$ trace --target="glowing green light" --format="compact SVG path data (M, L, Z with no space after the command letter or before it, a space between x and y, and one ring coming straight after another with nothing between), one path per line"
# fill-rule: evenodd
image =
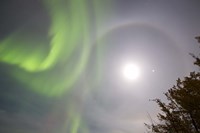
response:
M89 58L91 50L91 33L91 19L90 8L86 0L44 0L44 4L47 8L47 10L51 19L51 24L49 28L48 37L49 41L41 40L36 35L31 35L22 30L17 31L4 39L0 41L0 62L2 62L11 65L13 69L11 70L13 75L17 80L25 85L25 88L31 89L33 91L49 97L59 97L63 94L66 94L75 84L78 80L80 76L86 68ZM72 120L71 133L77 133L79 128L82 126L85 133L89 131L85 127L81 125L81 118L79 113L74 113L70 119ZM96 20L96 29L97 31L100 24L98 17L99 11L99 1L97 0L92 1L94 14L93 15L97 18L91 18ZM97 57L100 58L100 52L102 51L97 48ZM97 60L96 68L99 69L100 63L99 65ZM99 78L99 72L96 76ZM69 111L70 114L74 111Z

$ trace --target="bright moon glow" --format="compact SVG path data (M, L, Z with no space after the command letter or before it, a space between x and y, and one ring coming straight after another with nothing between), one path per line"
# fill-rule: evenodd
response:
M130 63L128 63L124 65L123 70L123 76L124 76L126 80L132 81L138 79L138 78L140 74L140 69L136 64Z

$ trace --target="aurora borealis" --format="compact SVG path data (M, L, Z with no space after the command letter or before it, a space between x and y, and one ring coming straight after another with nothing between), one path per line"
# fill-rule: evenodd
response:
M9 72L12 77L21 84L27 86L23 88L30 89L34 93L39 94L44 97L52 98L52 99L56 97L60 98L64 95L70 95L69 92L78 81L80 76L86 68L89 59L90 51L92 46L91 33L90 20L89 15L91 15L90 11L89 13L87 2L84 0L45 0L40 4L43 4L50 18L50 25L48 28L48 33L45 35L41 35L46 38L42 40L39 35L32 33L23 28L15 31L1 40L0 47L0 56L1 62L6 64L12 66L12 70ZM75 110L73 106L74 106L72 102L66 108L65 106L64 112L68 116L59 127L64 129L60 129L59 128L60 132L65 132L76 133L79 131L81 120L81 116L78 111ZM96 10L95 6L98 6L98 2L92 1L91 4ZM98 14L98 11L93 10L94 13Z
M88 15L87 6L85 1L59 1L51 0L49 1L44 1L47 7L51 17L51 22L48 34L48 41L35 40L35 36L31 37L22 31L13 33L8 37L1 41L1 61L8 64L14 65L19 68L13 72L15 77L26 84L27 83L32 89L42 93L45 95L55 96L53 95L60 95L66 90L73 86L77 79L80 75L83 70L86 66L88 61L91 44L89 37L90 37L89 20ZM79 55L77 54L73 62L69 61L72 55L79 53ZM78 8L80 10L75 10Z
M200 2L197 0L179 0L175 1L153 0L2 0L0 3L0 71L0 102L0 132L7 133L130 133L128 132L139 133L145 131L144 122L148 121L147 111L153 118L157 110L152 103L149 103L149 99L161 96L163 92L174 84L176 79L183 76L196 68L192 66L192 59L187 53L197 53L198 45L194 38L199 34L200 28L199 10ZM139 81L132 83L127 83L120 74L120 68L126 60L137 62L140 67L141 74Z

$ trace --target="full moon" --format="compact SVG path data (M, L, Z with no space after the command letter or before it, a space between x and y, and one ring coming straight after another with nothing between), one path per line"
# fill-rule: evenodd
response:
M129 81L132 81L138 79L138 78L140 75L140 70L139 66L133 63L128 63L124 65L122 69L122 73L125 79Z

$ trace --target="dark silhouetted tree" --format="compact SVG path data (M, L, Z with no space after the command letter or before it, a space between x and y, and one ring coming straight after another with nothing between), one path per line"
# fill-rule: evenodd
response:
M155 101L158 105L160 107L161 111L162 112L157 115L159 122L159 123L152 122L151 124L145 124L146 126L149 130L149 132L158 133L200 133L200 72L191 72L189 76L185 77L183 80L179 79L177 81L176 85L175 85L165 93L165 95L168 101L167 103L162 102L160 99L156 99L152 100ZM200 67L200 58L196 56L192 53L191 55L195 60L194 64ZM196 37L196 38L200 44L200 37Z

